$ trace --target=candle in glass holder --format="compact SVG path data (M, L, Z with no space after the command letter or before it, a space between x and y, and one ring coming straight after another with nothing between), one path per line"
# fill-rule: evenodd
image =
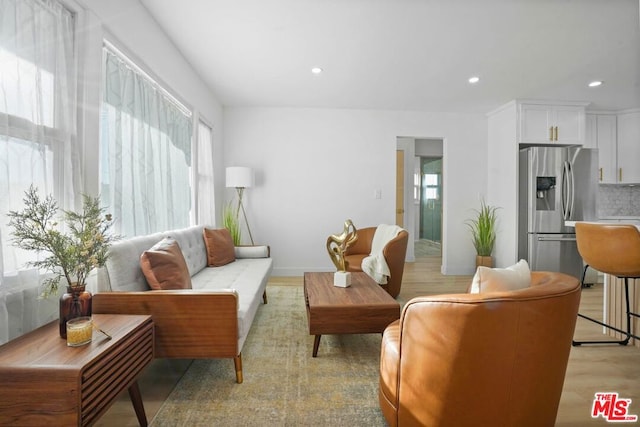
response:
M93 327L91 317L79 317L68 320L66 325L67 331L67 345L72 347L81 346L90 343L92 339Z

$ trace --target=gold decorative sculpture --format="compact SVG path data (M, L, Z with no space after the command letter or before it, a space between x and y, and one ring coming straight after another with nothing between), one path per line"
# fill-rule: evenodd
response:
M332 235L327 238L326 247L332 262L333 262L339 272L346 272L348 267L348 263L345 259L344 255L348 247L357 241L356 228L350 219L349 219L344 222L344 227L343 232L339 235Z

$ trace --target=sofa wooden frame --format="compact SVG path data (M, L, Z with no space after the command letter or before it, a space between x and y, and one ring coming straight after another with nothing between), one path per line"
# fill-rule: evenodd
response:
M93 296L93 313L126 314L144 314L151 315L154 321L155 351L155 358L205 359L212 358L233 358L237 383L243 383L242 360L238 347L238 294L232 290L154 290L135 292L101 292ZM266 290L263 294L263 303L267 303Z

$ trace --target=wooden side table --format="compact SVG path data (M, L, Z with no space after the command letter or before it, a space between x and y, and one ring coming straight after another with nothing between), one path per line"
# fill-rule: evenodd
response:
M123 390L128 389L140 426L146 426L147 422L136 378L153 359L154 339L152 318L147 315L121 315L97 314L92 316L95 324L112 336L111 340L102 334L94 331L92 343L79 347L68 347L65 340L60 338L57 320L0 346L0 425L76 425L81 426L93 424L110 406Z

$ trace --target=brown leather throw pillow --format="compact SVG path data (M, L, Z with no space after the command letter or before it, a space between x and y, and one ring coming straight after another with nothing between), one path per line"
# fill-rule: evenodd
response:
M204 228L204 238L207 254L207 265L215 267L225 265L235 261L235 250L233 241L229 230L225 228L219 229L210 229Z
M181 250L178 244L173 238L167 237L162 240L141 255L140 264L144 275L151 289L156 290L187 289L192 289L190 276L187 265Z

